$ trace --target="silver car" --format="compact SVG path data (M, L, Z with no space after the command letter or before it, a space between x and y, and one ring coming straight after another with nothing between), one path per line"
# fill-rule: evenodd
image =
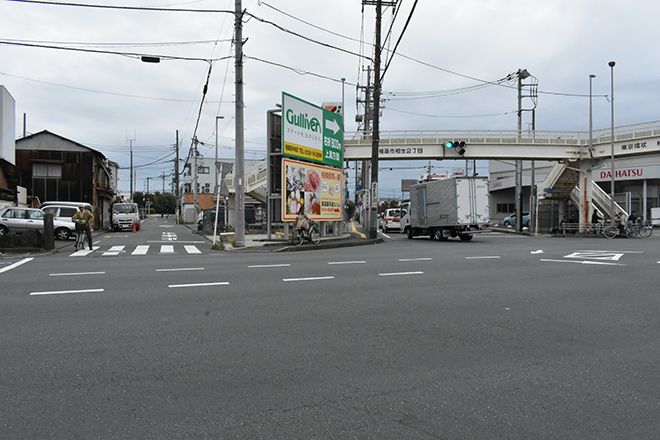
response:
M10 232L21 234L29 230L38 230L43 231L44 227L44 211L34 208L10 207L0 209L0 237ZM70 235L69 222L60 221L53 219L54 225L55 237L59 239L67 239Z

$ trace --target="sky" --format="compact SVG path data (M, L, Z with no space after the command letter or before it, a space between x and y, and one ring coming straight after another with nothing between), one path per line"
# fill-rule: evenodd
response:
M201 155L215 157L216 123L220 158L234 158L235 123L233 37L235 0L207 0L170 2L166 0L96 1L84 5L129 6L183 11L109 9L0 0L0 81L16 101L16 137L46 130L100 151L121 166L119 187L128 192L131 145L133 149L137 191L162 189L162 175L169 192L177 130L182 158L187 156L196 133ZM383 7L383 92L381 130L515 130L517 126L517 81L506 81L507 76L525 68L538 83L536 130L589 130L589 74L593 75L593 113L594 129L611 127L611 75L614 71L615 126L660 120L658 109L660 60L653 52L659 35L660 1L567 0L529 1L516 0L399 0L399 8ZM358 130L355 116L365 111L359 103L374 49L375 7L356 0L242 0L244 52L244 130L246 159L262 159L266 153L266 112L277 107L283 91L315 104L344 101L346 136ZM400 197L400 179L418 178L429 164L412 161L380 161L379 180L380 196ZM465 162L431 161L433 173L465 167ZM158 64L140 62L139 54L164 57ZM531 112L523 112L523 129L530 129ZM487 162L479 163L479 174L487 172ZM532 100L525 97L522 108L530 108ZM207 95L202 97L208 77ZM607 64L616 60L614 70Z

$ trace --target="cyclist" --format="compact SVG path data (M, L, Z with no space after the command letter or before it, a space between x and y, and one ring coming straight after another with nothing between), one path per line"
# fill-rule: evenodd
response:
M307 235L309 232L309 228L311 220L312 221L310 217L305 214L304 210L304 206L301 205L298 212L296 219L296 225L298 229L300 229L304 230Z
M636 211L634 210L633 210L628 218L628 222L629 222L633 225L637 223L641 217L637 215Z
M88 241L90 250L93 250L92 245L91 225L93 220L93 214L89 210L85 209L84 205L79 205L79 211L72 217L72 221L74 224L76 220L81 220L86 222L85 227L85 232L87 236Z
M614 218L612 222L612 227L618 228L621 234L625 233L624 232L623 223L623 214L624 213L620 212L616 214L615 214Z

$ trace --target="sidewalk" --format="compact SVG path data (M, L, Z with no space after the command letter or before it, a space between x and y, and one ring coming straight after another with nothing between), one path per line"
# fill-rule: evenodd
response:
M317 245L307 242L300 246L294 246L290 239L286 239L280 234L271 234L270 241L266 233L255 234L246 234L244 242L245 246L238 248L231 245L228 241L228 237L234 235L231 233L223 234L226 238L221 240L225 246L225 251L238 252L250 251L255 252L275 252L298 251L325 249L333 248L357 246L378 243L383 241L381 237L374 239L368 239L359 226L355 225L351 222L349 226L352 230L339 235L329 235L321 238L321 242ZM194 230L193 232L206 239L211 246L213 240L213 235L203 235ZM186 226L192 231L191 224Z

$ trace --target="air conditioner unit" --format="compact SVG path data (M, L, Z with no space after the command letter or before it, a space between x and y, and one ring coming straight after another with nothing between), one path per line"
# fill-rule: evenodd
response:
M205 188L204 191L205 193L209 193L210 191L210 189L209 188Z
M205 187L209 188L207 187L210 187L210 183L206 183L205 186Z

